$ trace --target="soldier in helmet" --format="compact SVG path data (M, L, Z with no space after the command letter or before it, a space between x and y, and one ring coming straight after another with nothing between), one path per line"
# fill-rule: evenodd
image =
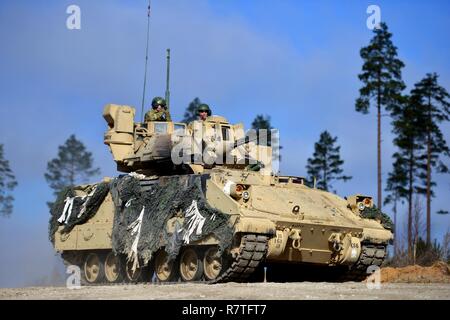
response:
M145 115L145 122L154 121L171 121L171 117L169 112L167 109L166 102L163 98L159 97L155 97L152 101L152 110L148 111Z
M207 104L200 104L197 110L198 120L205 121L208 116L211 116L211 110Z

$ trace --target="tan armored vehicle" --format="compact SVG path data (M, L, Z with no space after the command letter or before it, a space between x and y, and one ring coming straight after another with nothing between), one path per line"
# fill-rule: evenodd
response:
M105 179L102 183L77 187L61 195L53 209L50 232L56 250L60 252L67 263L80 265L85 282L91 283L149 279L160 281L245 281L264 264L325 266L342 270L351 275L364 276L368 267L381 265L386 255L386 247L393 237L392 232L381 224L381 217L364 218L364 212L373 208L373 202L370 196L356 195L344 199L334 194L306 186L304 178L272 174L272 148L245 133L242 124L231 125L224 117L211 116L205 121L195 121L189 124L170 122L134 123L135 109L128 106L106 105L103 115L108 125L104 138L120 171L126 174L113 179Z

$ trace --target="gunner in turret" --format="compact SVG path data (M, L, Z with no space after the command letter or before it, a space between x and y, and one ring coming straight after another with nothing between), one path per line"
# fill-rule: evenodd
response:
M145 122L156 121L172 121L171 118L170 113L167 109L166 100L160 97L155 97L152 101L152 110L148 111L145 115Z

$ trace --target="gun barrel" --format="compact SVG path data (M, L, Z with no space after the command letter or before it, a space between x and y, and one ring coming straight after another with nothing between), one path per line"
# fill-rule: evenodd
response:
M257 141L257 139L256 137L252 137L246 136L245 138L241 139L238 140L234 143L233 148L236 148L242 145L255 141Z

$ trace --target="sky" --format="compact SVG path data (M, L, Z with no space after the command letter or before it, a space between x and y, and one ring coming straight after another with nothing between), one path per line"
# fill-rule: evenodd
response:
M373 110L367 115L356 113L354 106L361 85L357 77L362 65L358 50L369 43L372 33L366 26L368 5L377 4L381 10L381 20L388 24L400 58L405 64L403 78L409 90L429 72L438 72L440 84L450 90L450 18L450 1L390 1L204 0L152 0L146 109L153 96L163 96L165 88L165 49L171 47L171 115L180 121L189 102L198 97L212 107L213 113L223 115L232 123L243 122L248 129L257 114L270 115L273 126L279 129L282 148L281 174L305 176L307 158L312 156L314 145L322 131L327 130L338 138L346 174L353 176L353 180L333 184L338 194L344 196L359 193L376 196L376 119ZM48 239L47 232L49 215L46 203L54 198L44 178L47 162L57 155L57 149L72 133L84 143L103 173L94 180L118 174L108 148L102 143L106 124L102 117L103 106L108 103L125 104L136 107L138 119L140 115L143 83L147 13L147 1L77 1L0 1L0 142L19 184L15 191L14 212L10 218L0 218L0 255L5 263L0 264L0 287L17 287L44 283L61 264ZM439 241L450 226L450 216L434 214L440 209L449 210L450 175L436 175L436 195L432 203L432 233ZM382 170L384 183L391 168L393 151L390 118L383 116ZM70 30L66 28L67 6L77 4L81 11L81 30ZM450 142L450 127L448 123L441 126L445 137ZM407 208L403 205L399 211L399 224L403 224Z

